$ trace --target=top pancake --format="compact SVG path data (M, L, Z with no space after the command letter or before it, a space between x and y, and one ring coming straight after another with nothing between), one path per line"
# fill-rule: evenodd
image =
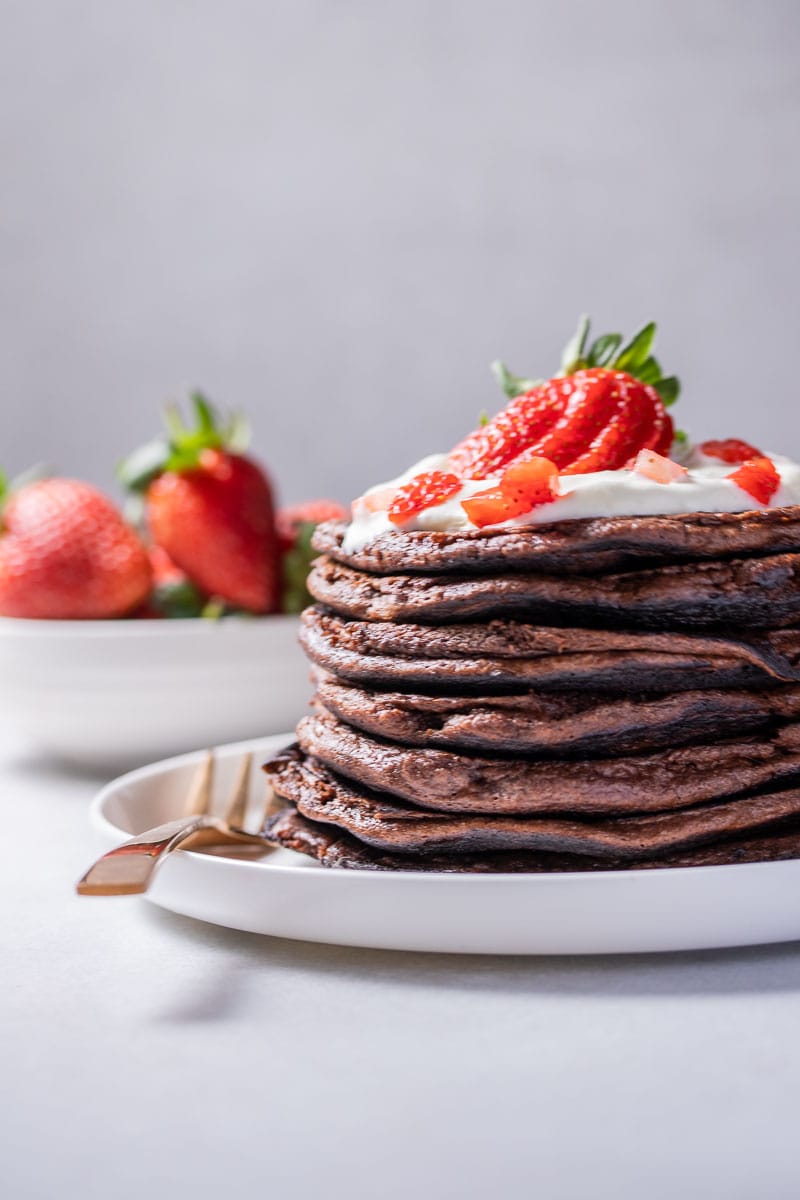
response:
M471 574L532 570L577 575L634 568L637 564L711 560L800 551L800 505L739 513L690 513L678 516L628 517L578 519L521 527L491 527L481 530L441 532L418 531L381 533L360 550L347 553L342 549L346 522L328 522L317 527L312 544L316 550L345 565L377 574L454 572L465 571Z

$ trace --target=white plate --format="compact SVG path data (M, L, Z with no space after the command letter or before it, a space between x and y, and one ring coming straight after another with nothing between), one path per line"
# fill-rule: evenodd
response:
M176 852L159 869L147 897L156 904L181 914L244 931L337 944L401 950L501 954L584 954L685 950L777 942L800 938L800 860L728 866L550 875L464 875L325 869L304 856L279 849L253 862L194 852ZM104 849L180 814L189 781L201 757L197 752L133 771L106 786L93 802L91 818ZM225 792L241 754L251 748L262 761L292 739L289 734L219 748L217 782L220 795ZM265 801L265 783L254 770L251 800L254 809Z
M276 732L292 725L306 711L311 691L308 666L297 641L299 622L296 616L275 616L222 619L73 621L0 619L0 721L20 739L48 752L86 764L120 769L207 744Z

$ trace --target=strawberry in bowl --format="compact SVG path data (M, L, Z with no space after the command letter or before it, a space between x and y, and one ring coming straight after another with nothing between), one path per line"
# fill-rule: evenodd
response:
M144 603L151 589L152 571L145 545L108 498L85 482L52 477L5 489L0 534L0 616L25 618L106 619L127 616Z
M0 701L3 720L22 740L54 754L87 763L116 767L175 751L289 728L307 706L307 671L297 644L297 611L304 605L310 535L320 517L340 515L342 509L324 501L276 516L271 484L264 468L246 453L243 422L222 419L202 395L193 396L194 425L186 425L175 408L168 411L165 436L126 459L120 473L140 518L133 526L103 493L79 481L54 478L5 489L0 537L0 667L5 682Z

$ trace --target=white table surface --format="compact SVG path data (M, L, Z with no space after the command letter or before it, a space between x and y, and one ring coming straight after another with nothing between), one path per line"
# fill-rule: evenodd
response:
M11 1200L271 1197L433 1198L505 1197L772 1200L800 1195L797 1128L800 1082L800 944L737 951L626 958L550 959L451 957L341 949L240 934L172 916L137 898L76 898L72 885L94 855L85 809L100 780L5 747L0 772L3 911L0 1043L0 1192Z

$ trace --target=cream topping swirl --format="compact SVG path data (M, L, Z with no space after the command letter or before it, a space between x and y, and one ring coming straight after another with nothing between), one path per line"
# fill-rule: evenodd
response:
M800 504L800 465L785 457L769 454L781 478L780 486L768 505L761 505L729 477L736 466L705 456L696 447L680 455L688 474L676 480L663 484L633 470L623 469L564 476L560 480L561 495L552 502L538 506L530 512L490 527L518 527L564 520L606 517L677 515L699 512L733 513ZM499 475L479 481L465 481L459 492L443 503L428 507L400 526L391 522L384 510L355 516L346 531L343 548L346 553L356 552L380 534L398 530L457 531L474 529L460 501L499 484ZM366 495L401 486L423 472L447 469L447 456L437 454L424 458L395 479L370 488Z

